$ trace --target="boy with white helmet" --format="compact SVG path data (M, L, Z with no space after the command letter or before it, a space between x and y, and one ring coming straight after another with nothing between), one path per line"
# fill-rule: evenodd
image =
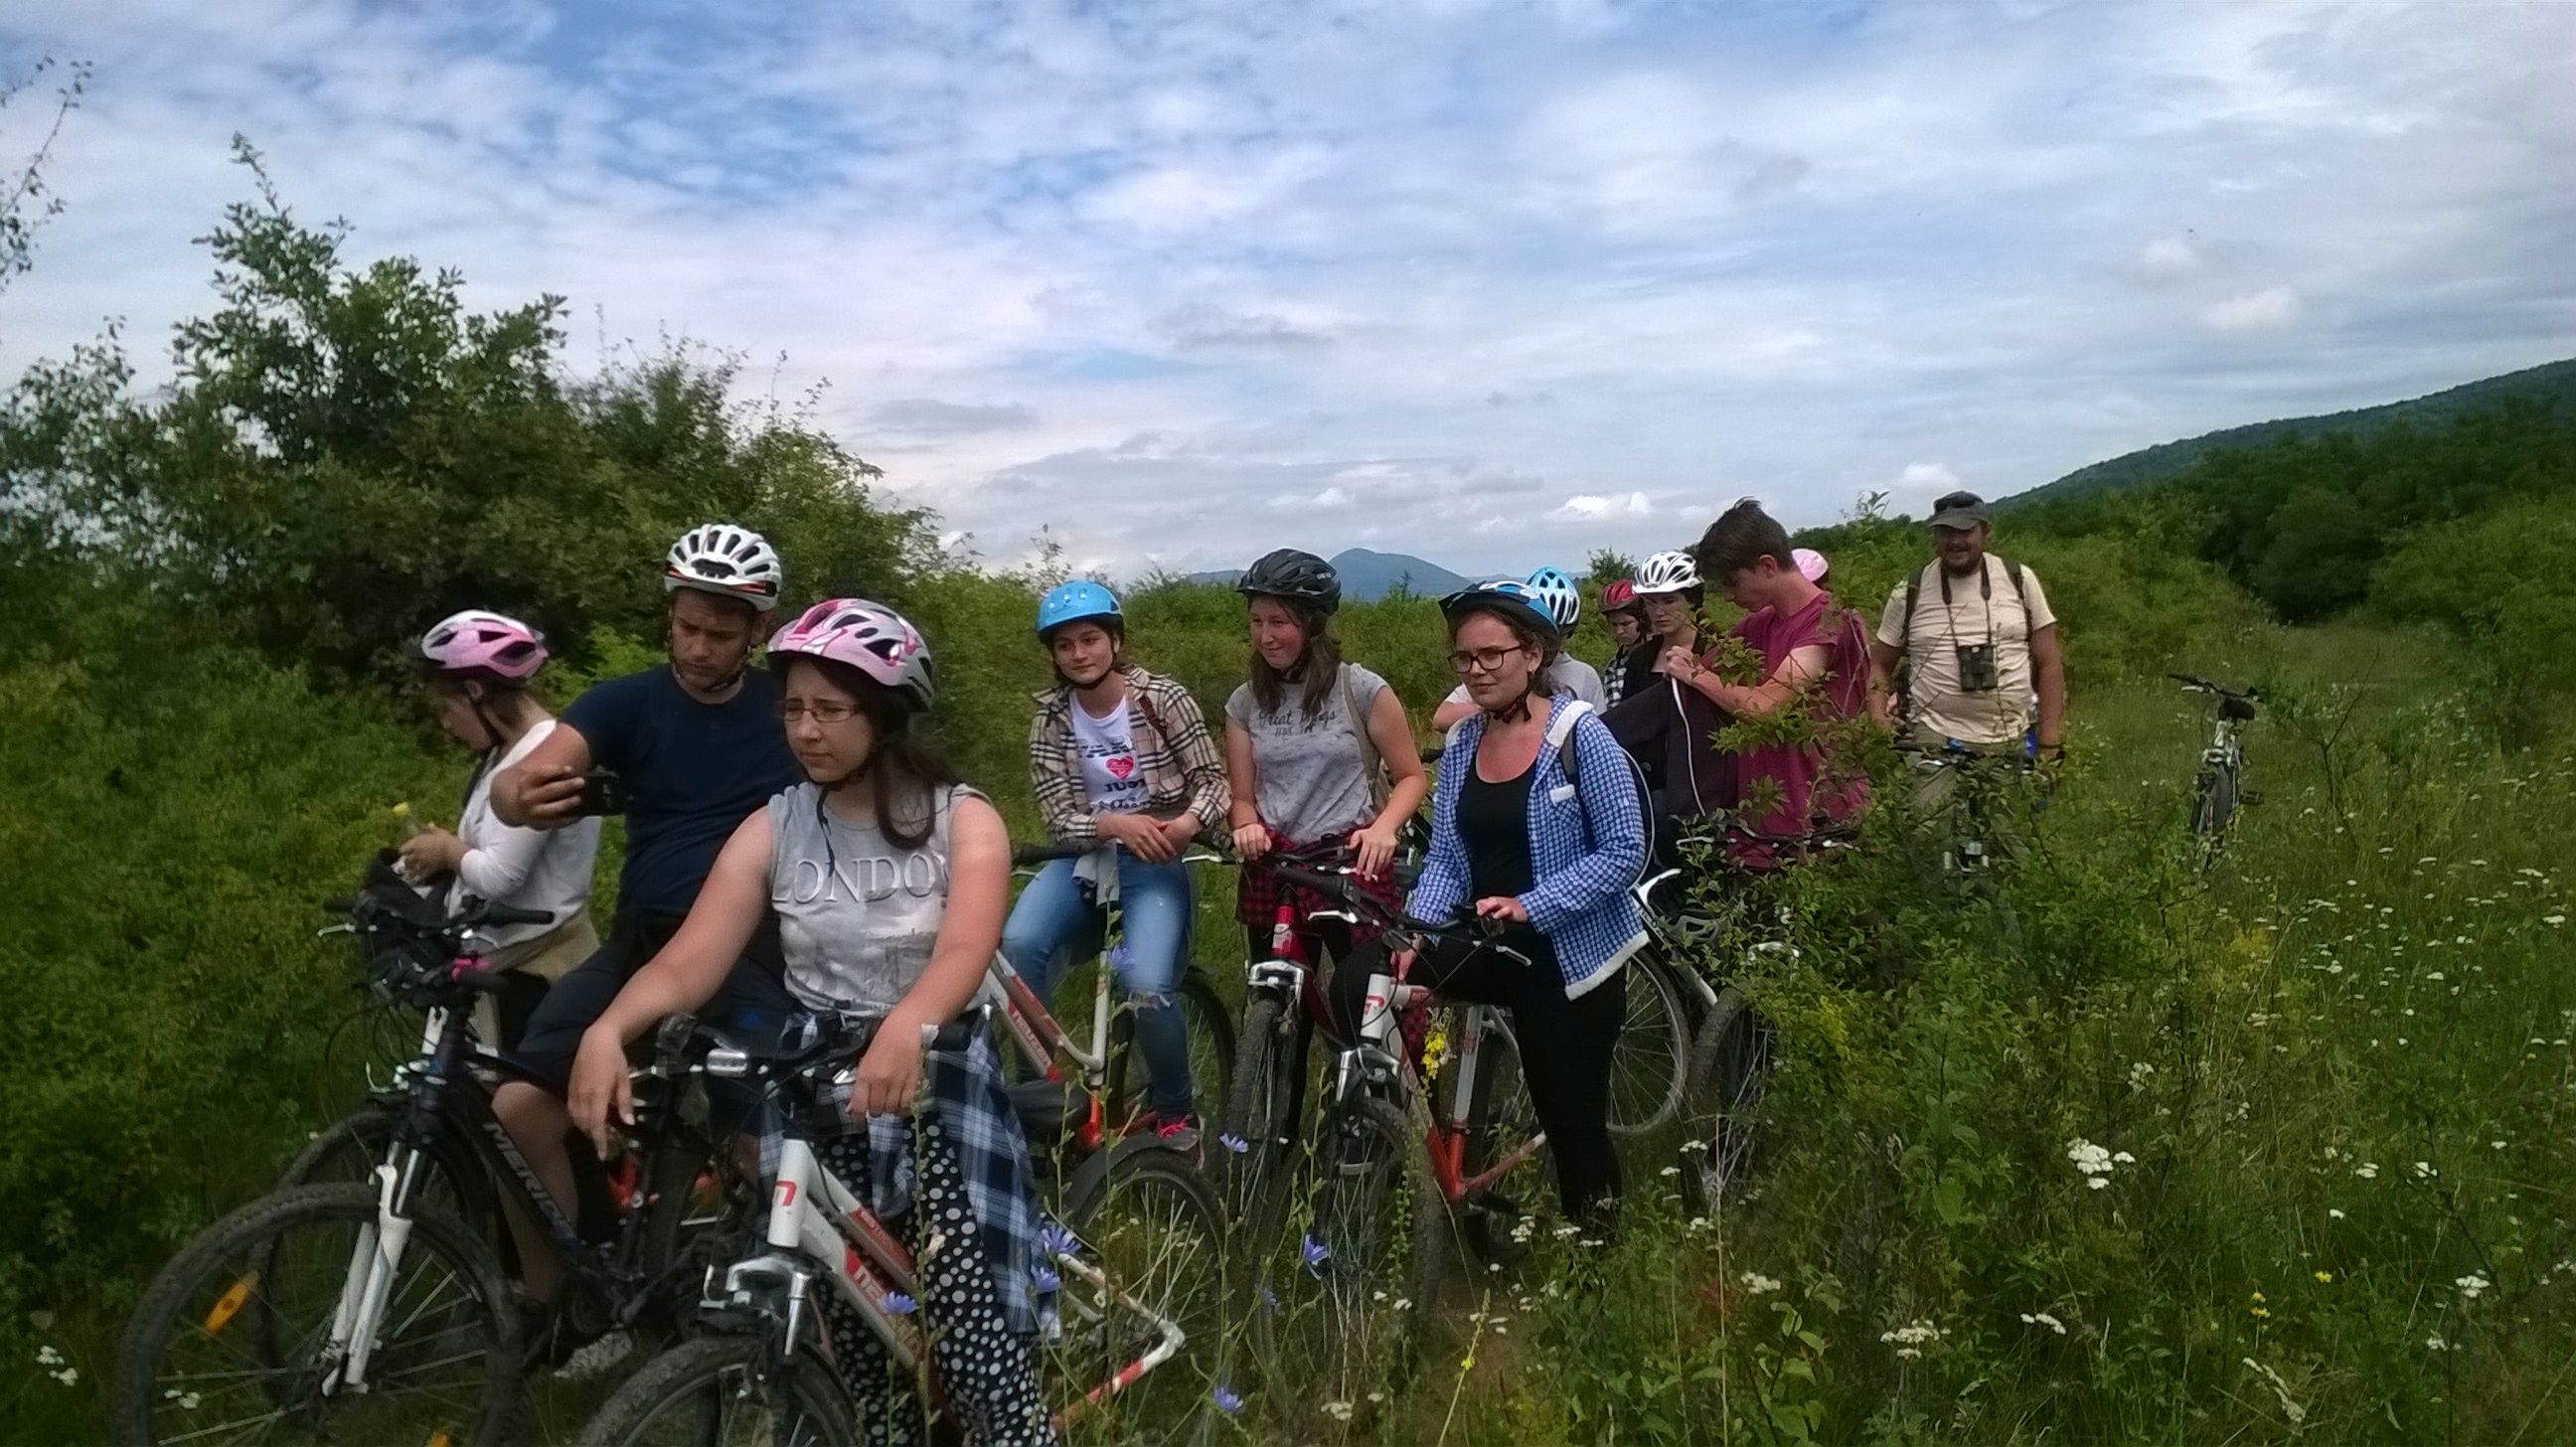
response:
M590 959L557 982L529 1021L513 1060L535 1081L510 1080L495 1093L495 1110L531 1166L558 1200L574 1200L574 1167L564 1143L569 1120L559 1095L583 1036L631 975L667 943L685 919L719 851L742 822L805 777L779 726L781 691L776 674L746 668L767 633L784 586L779 555L761 535L733 524L694 527L669 549L664 570L670 662L597 685L571 704L556 727L524 760L497 773L490 793L494 812L504 823L552 830L618 807L605 800L606 785L585 777L598 768L612 773L628 823L617 907L607 941ZM755 937L708 1013L745 1021L788 1007L774 926ZM550 1299L560 1271L542 1234L514 1216L527 1290L539 1302Z

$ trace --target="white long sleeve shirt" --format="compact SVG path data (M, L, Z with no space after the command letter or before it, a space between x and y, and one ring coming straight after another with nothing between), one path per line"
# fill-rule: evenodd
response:
M603 820L592 816L557 830L508 826L494 815L488 795L496 774L523 761L557 726L549 718L528 730L500 759L481 772L470 793L457 832L466 848L449 901L450 913L460 912L471 898L550 913L553 924L503 926L480 932L498 949L542 936L583 908L589 896Z

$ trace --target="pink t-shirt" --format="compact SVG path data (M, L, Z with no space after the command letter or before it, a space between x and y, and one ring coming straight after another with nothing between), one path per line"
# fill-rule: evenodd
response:
M1760 655L1767 679L1800 647L1822 646L1828 651L1826 675L1804 693L1808 715L1820 725L1844 725L1866 712L1869 671L1866 630L1859 616L1822 591L1804 607L1785 617L1769 607L1743 618L1732 632ZM1786 837L1808 835L1819 822L1840 822L1857 814L1868 802L1868 782L1858 769L1836 770L1830 746L1811 742L1803 745L1773 744L1747 750L1737 758L1735 804L1740 806L1767 792L1765 779L1778 785L1778 803L1760 819L1742 821L1761 834ZM1739 864L1764 869L1778 863L1769 845L1739 838L1733 849Z

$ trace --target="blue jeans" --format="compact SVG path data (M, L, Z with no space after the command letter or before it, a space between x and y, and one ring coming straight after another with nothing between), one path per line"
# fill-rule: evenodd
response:
M1134 1007L1135 1044L1149 1075L1149 1100L1159 1116L1175 1120L1194 1111L1189 1050L1183 1017L1173 995L1188 956L1194 918L1192 879L1187 865L1145 863L1120 850L1116 856L1124 939L1110 960ZM1002 948L1005 957L1041 1000L1050 1001L1064 963L1077 948L1086 955L1099 949L1106 918L1089 885L1074 878L1075 861L1057 859L1046 864L1020 895L1007 921Z

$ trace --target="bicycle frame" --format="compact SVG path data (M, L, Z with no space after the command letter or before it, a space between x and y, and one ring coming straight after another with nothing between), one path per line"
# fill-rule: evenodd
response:
M749 1311L775 1326L778 1362L791 1358L813 1326L816 1283L855 1310L906 1377L923 1381L928 1345L910 1307L892 1302L897 1293L918 1304L921 1286L912 1256L857 1195L823 1166L808 1138L791 1120L770 1192L771 1205L762 1254L727 1267L719 1299L709 1298L702 1307L718 1314ZM1085 1394L1084 1404L1095 1405L1123 1391L1177 1354L1186 1340L1178 1325L1124 1291L1114 1289L1099 1268L1069 1252L1053 1251L1049 1258L1060 1275L1092 1287L1101 1305L1089 1308L1066 1292L1060 1299L1087 1313L1114 1307L1134 1314L1153 1328L1152 1345ZM730 1051L711 1052L708 1069L713 1074L747 1074L748 1062ZM943 1400L935 1371L927 1375L934 1406Z

